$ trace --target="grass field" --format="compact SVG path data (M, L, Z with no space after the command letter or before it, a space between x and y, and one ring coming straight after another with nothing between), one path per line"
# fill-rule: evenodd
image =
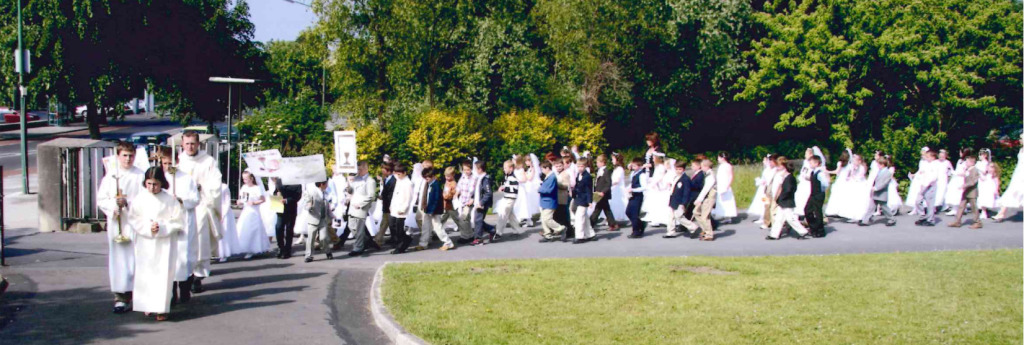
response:
M821 256L750 257L626 258L481 261L389 265L385 272L384 299L391 312L406 329L434 344L937 344L1019 344L1022 340L1022 250L975 251Z

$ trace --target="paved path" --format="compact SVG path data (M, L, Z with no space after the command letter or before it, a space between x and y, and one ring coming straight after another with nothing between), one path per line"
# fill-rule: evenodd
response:
M36 233L34 226L34 195L10 197L4 202L8 215L8 266L0 270L13 284L0 301L0 339L16 339L18 344L80 344L91 343L118 344L199 342L206 343L303 343L384 344L388 341L374 325L368 309L369 287L374 271L386 261L443 261L489 259L710 255L714 256L820 254L1010 248L1021 248L1024 237L1020 212L1011 220L1001 224L987 223L983 230L915 227L910 216L899 217L899 226L890 228L880 225L865 228L836 222L830 225L828 238L801 241L788 238L778 241L763 241L764 232L749 222L724 225L716 242L701 242L684 238L662 239L663 228L654 228L645 239L626 239L625 233L598 231L599 241L586 244L555 243L541 244L536 229L528 229L524 235L487 246L463 247L447 252L434 250L398 255L380 253L354 258L341 255L334 260L303 263L300 257L284 260L260 258L214 265L213 276L206 281L210 291L197 296L187 307L175 309L170 322L157 323L137 313L110 315L111 300L107 283L105 234Z

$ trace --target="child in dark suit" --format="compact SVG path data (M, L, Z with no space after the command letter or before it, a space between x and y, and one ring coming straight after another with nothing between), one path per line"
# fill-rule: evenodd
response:
M573 212L575 216L575 238L573 242L575 244L583 243L594 239L594 234L587 211L593 199L593 181L591 175L587 170L589 162L589 158L583 157L578 160L577 167L578 172L575 185L572 190L572 201L574 209Z

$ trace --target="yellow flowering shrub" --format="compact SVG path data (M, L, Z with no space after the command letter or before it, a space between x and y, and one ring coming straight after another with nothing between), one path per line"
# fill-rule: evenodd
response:
M401 144L409 148L417 161L428 159L433 160L437 166L444 166L458 159L473 155L480 156L484 140L484 133L487 126L487 120L482 115L459 111L452 112L439 110L430 110L416 121L414 128L409 134L407 142Z

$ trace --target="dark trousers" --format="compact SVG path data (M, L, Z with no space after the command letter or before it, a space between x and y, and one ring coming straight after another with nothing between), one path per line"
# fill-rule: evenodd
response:
M555 214L554 217L557 222L565 227L565 231L562 232L561 239L563 240L575 238L575 233L574 228L570 219L570 215L571 211L570 208L571 203L564 204L566 205L559 204L555 210Z
M826 233L824 227L823 208L824 196L812 196L808 200L805 209L805 218L808 224L808 232L815 237L824 237Z
M599 221L599 216L603 211L608 225L611 226L615 224L615 220L611 210L609 201L608 197L602 197L600 201L595 204L595 209L593 213L590 218L591 224L595 224Z
M482 239L485 232L492 235L495 234L495 229L493 225L487 224L484 220L487 213L488 208L482 208L482 209L474 207L472 217L474 224L474 237L478 239Z
M285 212L287 213L279 213L278 216L275 228L275 235L280 252L284 254L291 255L294 232L294 227L297 213Z
M389 226L392 236L397 240L396 248L399 252L403 252L407 250L412 240L412 239L406 232L404 228L405 218L397 218L392 216Z
M632 229L632 234L636 236L643 236L645 229L643 222L640 219L640 213L644 199L643 193L633 193L628 202L626 214L631 223Z

